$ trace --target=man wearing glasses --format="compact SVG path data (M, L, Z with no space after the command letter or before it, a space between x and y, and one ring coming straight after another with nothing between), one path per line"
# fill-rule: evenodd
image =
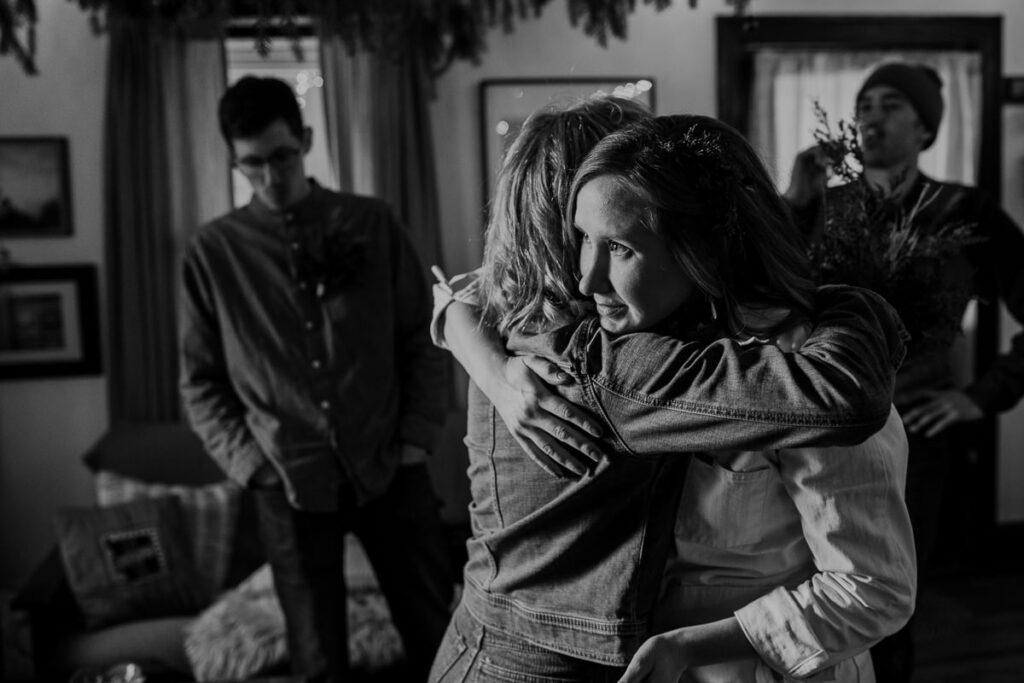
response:
M229 88L219 104L220 127L236 165L253 187L251 203L202 226L188 246L183 265L183 315L180 335L182 396L191 424L228 477L255 492L264 544L284 612L293 671L311 680L345 681L348 667L344 534L356 533L365 548L403 640L409 670L403 680L423 681L448 621L453 582L438 505L424 462L438 435L444 408L443 358L428 339L431 300L422 268L406 234L383 201L325 190L305 175L304 158L312 142L291 87L278 79L245 77Z

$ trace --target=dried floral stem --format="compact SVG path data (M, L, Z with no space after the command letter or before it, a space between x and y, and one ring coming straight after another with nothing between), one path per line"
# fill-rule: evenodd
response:
M869 288L884 296L898 311L911 333L919 337L914 343L920 348L948 337L959 328L963 305L970 294L962 288L952 290L944 280L943 263L969 245L981 241L975 232L976 224L959 221L940 222L945 209L960 200L959 193L946 193L943 206L935 205L943 193L943 187L926 184L910 205L905 204L902 196L892 190L903 184L906 174L890 179L888 188L875 187L864 177L861 151L853 122L840 121L837 130L832 129L825 111L815 102L815 112L820 124L813 135L828 159L833 174L845 182L825 208L825 223L821 239L811 246L810 255L819 280L824 283L844 283Z

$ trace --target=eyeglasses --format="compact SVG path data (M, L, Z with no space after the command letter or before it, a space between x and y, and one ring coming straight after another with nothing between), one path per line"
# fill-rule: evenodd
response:
M234 165L245 174L255 174L260 172L267 164L276 170L284 170L290 167L302 153L301 149L282 147L275 150L265 157L261 157L253 155L234 160Z

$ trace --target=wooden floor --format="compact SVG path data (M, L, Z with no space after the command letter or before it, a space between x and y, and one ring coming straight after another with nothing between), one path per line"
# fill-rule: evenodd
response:
M911 683L1024 683L1024 563L988 562L987 567L950 563L939 571L939 576L919 595L914 630L916 649L915 668ZM383 671L376 674L363 674L356 683L409 683L393 672Z
M916 647L916 662L912 683L1024 683L1024 562L973 562L969 566L947 567L919 596L914 632ZM382 671L375 674L362 674L354 677L352 683L408 683L407 679L395 671ZM1022 554L1024 544L1015 544L1017 548L1007 548L1008 553ZM299 679L280 679L297 683Z
M1024 567L1019 562L995 567L950 570L934 580L919 596L913 632L916 647L915 670L912 683L1024 683ZM1024 548L1016 548L1018 555Z

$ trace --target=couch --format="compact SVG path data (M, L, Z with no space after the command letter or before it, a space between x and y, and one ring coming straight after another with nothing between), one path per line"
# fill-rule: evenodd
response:
M132 506L103 491L113 479L122 490L125 482L149 492L215 491L222 495L229 487L234 504L225 560L217 578L217 591L207 590L207 600L190 608L153 613L140 617L122 611L96 625L83 615L80 577L69 580L69 566L74 575L76 564L68 556L68 532L77 526L56 519L58 542L14 598L12 609L27 612L37 680L66 680L76 670L99 670L127 661L143 663L148 680L190 680L195 669L189 665L183 634L204 616L254 595L252 585L262 583L266 599L267 573L259 540L255 507L249 493L225 480L223 473L207 455L198 439L184 424L156 422L115 424L82 458L97 482L99 510L72 510L74 522L101 510L106 495L108 505ZM390 623L385 604L359 545L352 538L346 572L350 590L350 612L353 664L372 669L385 668L402 655L400 641ZM465 530L460 524L452 527L452 548L457 566L461 566ZM277 657L258 674L287 672L287 662ZM281 620L279 615L271 613L257 629L265 630ZM194 528L187 542L194 542L198 539ZM208 551L196 545L195 556ZM127 557L138 556L131 545ZM193 633L200 641L206 633Z
M68 675L76 670L144 658L157 661L172 671L187 668L180 637L181 630L196 615L192 614L169 615L158 618L129 619L97 628L88 628L68 581L60 547L55 545L14 598L12 609L27 612L36 677L45 680L67 680ZM201 488L224 483L224 474L207 455L200 441L185 424L159 422L133 422L113 426L83 457L84 465L96 475L107 473L144 484ZM255 508L246 491L239 489L224 586L230 588L257 569L264 561L257 530Z

